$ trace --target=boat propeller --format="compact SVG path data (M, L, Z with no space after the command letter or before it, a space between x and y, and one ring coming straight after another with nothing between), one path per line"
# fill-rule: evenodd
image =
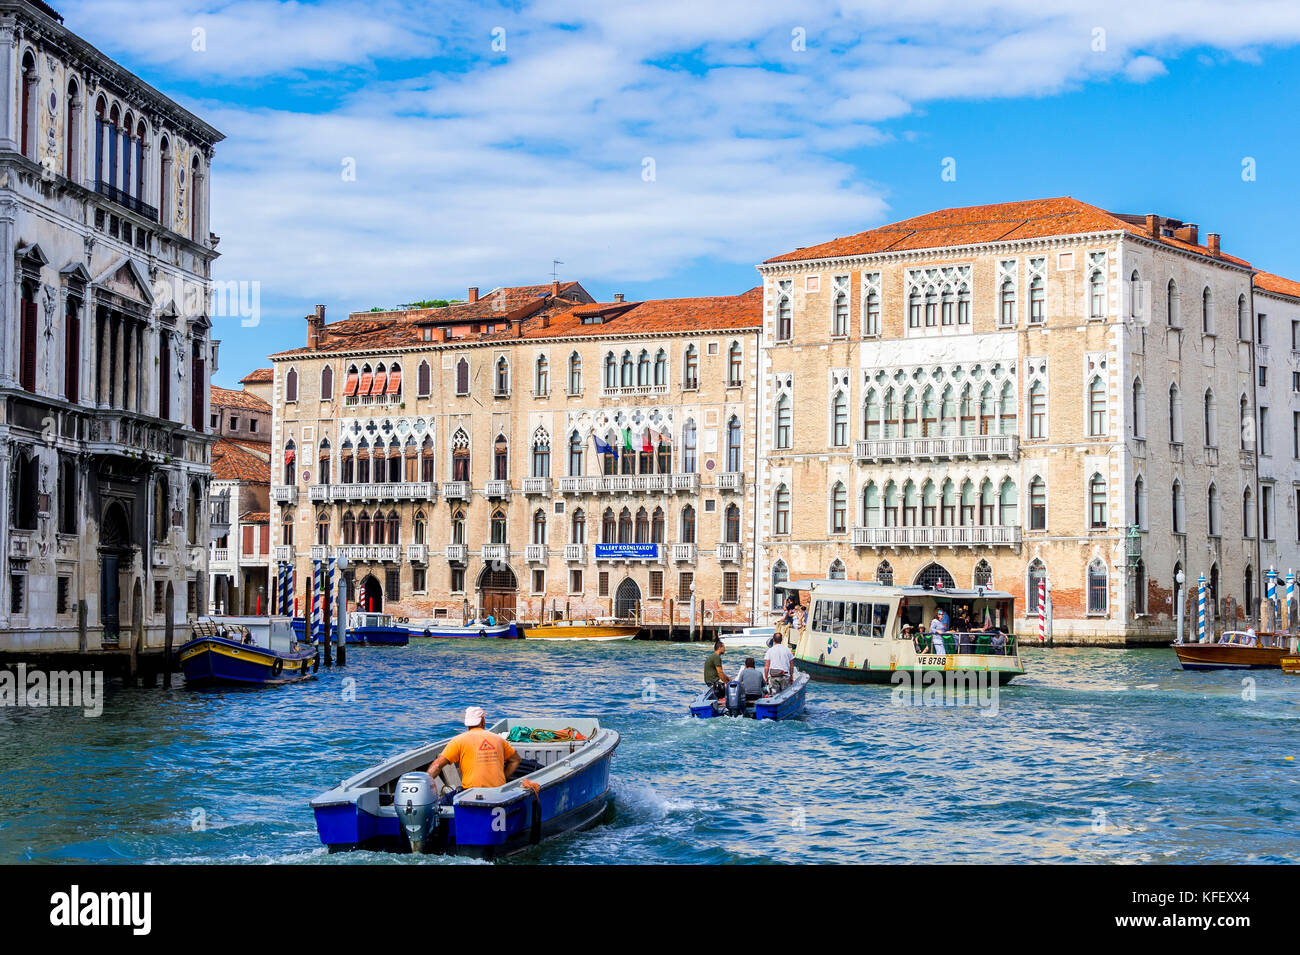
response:
M424 853L434 823L438 815L437 799L432 780L426 772L410 772L402 775L398 781L394 802L399 821L408 838L413 853Z

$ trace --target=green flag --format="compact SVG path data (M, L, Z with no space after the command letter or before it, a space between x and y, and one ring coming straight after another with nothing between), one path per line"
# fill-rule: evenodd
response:
M623 431L623 450L627 452L634 452L631 440L631 432L630 428L625 428Z

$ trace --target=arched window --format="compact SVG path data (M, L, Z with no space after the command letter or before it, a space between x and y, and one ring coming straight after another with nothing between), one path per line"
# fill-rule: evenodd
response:
M840 287L835 294L833 303L832 326L831 333L833 337L846 337L848 333L849 304L847 291Z
M1047 571L1041 560L1036 558L1030 562L1027 573L1026 586L1026 615L1036 615L1040 608L1040 585L1047 580Z
M498 544L503 544L507 543L507 520L505 511L498 507L491 513L490 524L491 543Z
M1138 439L1145 439L1146 412L1145 403L1145 392L1140 377L1135 377L1132 385L1133 427L1133 436Z
M778 294L776 330L776 340L782 342L789 341L792 337L792 302L788 282L783 282Z
M371 544L371 524L369 515L363 510L358 517L356 525L357 544L362 546Z
M549 364L545 355L539 355L535 361L535 371L534 394L537 396L547 396L549 393Z
M452 438L452 481L471 481L470 454L470 448L468 434L462 429L458 428Z
M1103 319L1105 315L1105 279L1101 270L1097 269L1090 274L1089 283L1090 319Z
M295 468L296 446L292 438L285 443L284 457L283 483L286 485L291 485L295 483Z
M1177 384L1172 383L1169 390L1169 439L1171 443L1183 443L1181 396Z
M1209 536L1214 537L1219 537L1218 493L1216 485L1212 482L1207 489L1207 523Z
M426 544L426 531L427 521L425 513L422 509L416 512L413 523L413 542L418 545Z
M1045 285L1042 277L1037 275L1031 280L1029 302L1030 311L1028 322L1036 325L1045 323Z
M549 435L544 428L538 428L533 437L531 468L533 477L550 477L550 442Z
M464 545L466 542L466 531L465 533L466 521L464 509L458 507L452 512L451 527L451 544Z
M1254 538L1254 501L1252 491L1250 487L1246 487L1243 492L1242 499L1242 519L1243 537L1248 538Z
M570 543L582 545L586 543L586 524L584 511L579 507L572 514L570 521Z
M830 533L835 534L842 534L847 532L847 489L843 483L838 481L832 486L830 498Z
M1015 484L1009 477L1004 479L999 488L998 515L998 524L1008 527L1018 525L1018 492Z
M466 358L462 357L458 360L456 367L456 394L459 396L465 396L469 394L470 390L470 372L469 363Z
M508 396L510 392L510 378L509 363L505 356L500 356L495 364L494 385L494 394L499 397Z
M1105 436L1108 432L1106 406L1106 388L1103 379L1098 375L1091 380L1089 387L1089 435L1095 437Z
M604 362L604 386L606 391L612 391L618 387L618 371L616 359L612 352L608 352L605 357Z
M570 436L568 446L568 475L577 477L583 475L583 457L585 444L576 429Z
M880 335L880 293L873 288L867 295L865 299L865 309L863 333L864 337L872 337Z
M66 107L65 152L65 177L75 182L81 182L81 140L82 106L76 79L70 79L67 86Z
M740 508L734 503L729 503L724 512L724 541L728 543L740 543Z
M645 508L641 506L638 510L635 517L635 543L646 543L650 541L650 523L649 516Z
M990 564L984 559L980 559L975 566L972 579L974 587L979 588L979 587L990 588L993 586L993 572Z
M693 419L688 418L683 427L682 434L682 446L681 465L683 473L694 473L696 468L697 430Z
M1202 319L1203 333L1208 334L1213 334L1215 330L1214 326L1212 306L1212 295L1208 286L1203 289L1202 298Z
M356 519L353 513L349 510L343 516L341 524L342 543L345 545L352 545L356 544Z
M201 242L203 224L202 219L201 173L199 157L195 155L191 161L189 190L190 204L190 239L196 243Z
M1108 609L1108 582L1109 578L1106 566L1099 558L1089 564L1087 575L1087 613L1092 614L1105 614Z
M946 589L955 589L955 582L951 574L941 565L937 563L930 563L922 569L918 575L915 582L916 586Z
M333 380L334 374L331 366L327 365L322 368L320 379L320 400L332 400L333 394Z
M837 391L832 400L832 447L848 447L848 399L843 391Z
M779 559L773 565L771 573L771 605L774 610L781 610L784 605L785 593L781 585L788 581L789 577L787 566L783 560Z
M774 446L778 449L787 449L791 448L792 429L790 400L788 394L782 394L777 401L775 410L774 435Z
M634 382L634 365L632 356L630 351L624 351L620 363L620 385L624 388L631 387Z
M1167 283L1166 294L1167 324L1171 327L1180 327L1179 303L1176 284L1172 279Z
M1215 396L1212 389L1206 388L1203 399L1203 418L1205 447L1217 447L1217 420Z
M1184 533L1184 506L1183 489L1179 480L1175 479L1171 489L1171 517L1172 529L1174 533Z
M1132 612L1136 615L1146 614L1147 610L1147 576L1144 561L1138 557L1133 565Z
M285 400L289 402L293 402L297 401L298 395L298 374L295 369L291 367L286 374L285 381Z
M535 545L543 545L547 544L547 517L544 509L539 508L534 511L532 519L532 530L531 543Z
M24 53L21 63L21 95L20 118L21 129L20 148L23 155L33 161L39 161L38 126L37 118L39 77L34 56L30 50Z
M894 585L894 571L891 564L888 560L882 560L876 569L875 578L877 583L890 586Z
M426 483L432 483L435 479L435 465L433 441L431 435L426 435L420 446L420 480Z
M1142 285L1138 271L1134 270L1130 275L1129 286L1129 313L1131 318L1137 318L1143 314L1145 305L1142 294Z
M692 505L687 505L682 509L681 516L681 543L695 543L696 537L696 521L695 510Z
M1100 473L1094 473L1089 481L1089 512L1090 527L1097 529L1107 527L1107 490L1105 480Z
M863 488L861 496L862 519L864 527L873 528L880 527L882 523L880 504L881 506L879 490L874 481L869 481Z
M651 542L660 544L664 543L665 527L665 516L662 508L656 507L651 518Z
M1133 524L1140 529L1146 529L1146 503L1145 484L1143 476L1139 475L1135 478L1133 492Z
M568 395L580 395L582 392L582 360L577 351L571 353L568 362Z
M1238 339L1242 341L1248 341L1250 338L1250 326L1248 313L1246 305L1246 299L1244 295L1240 295L1238 299L1237 308L1237 329Z
M1035 380L1029 390L1029 437L1035 439L1047 438L1047 401L1046 388L1042 380ZM951 392L945 391L945 401Z
M602 515L601 528L601 542L606 544L617 543L617 526L614 512L611 508L607 507Z
M828 577L832 580L842 580L846 579L846 569L844 564L840 559L836 558L831 564L828 571Z
M1045 481L1041 476L1036 475L1031 479L1029 500L1030 512L1030 530L1045 530L1047 523L1047 493Z
M328 438L322 438L318 450L318 459L317 484L329 484L331 480L332 469L331 464L331 447Z
M1252 450L1255 443L1255 432L1253 416L1251 415L1248 400L1244 394L1239 401L1241 444L1241 450Z
M774 533L778 535L788 535L790 531L791 505L790 490L786 484L780 483L776 489L774 497Z
M1000 395L999 424L999 432L1004 435L1017 434L1017 409L1014 388L1009 380L1003 384Z
M429 364L426 360L422 360L417 370L417 397L422 398L429 397L431 393L431 368Z
M1000 313L1000 324L1004 327L1013 327L1016 323L1016 309L1015 288L1014 284L1010 278L1005 278L1001 286L999 295Z
M638 387L643 387L651 384L651 366L650 357L647 350L642 349L639 354L637 359L636 376L636 382Z
M507 480L509 476L509 465L508 442L503 434L498 434L494 442L493 451L493 477L497 480Z
M657 386L666 386L668 379L668 358L665 349L660 349L656 352L654 367L654 384Z
M741 424L738 416L734 415L728 420L727 437L727 447L726 470L731 473L739 473L742 467L741 452Z
M316 522L316 544L322 546L326 546L330 543L329 539L330 523L330 516L327 510L322 509L317 515Z
M691 344L687 346L684 357L683 390L697 390L699 386L699 355L695 345Z
M387 518L387 543L391 545L400 545L400 521L396 511L390 511Z
M741 387L743 370L743 351L740 341L733 341L730 345L728 351L728 362L727 385L732 388Z

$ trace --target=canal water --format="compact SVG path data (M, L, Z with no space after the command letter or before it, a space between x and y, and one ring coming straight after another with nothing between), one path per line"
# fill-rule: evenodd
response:
M318 843L308 799L381 758L454 731L466 703L483 704L494 715L594 715L623 735L612 769L615 808L609 824L534 848L516 859L546 863L722 862L1287 862L1300 858L1300 679L1278 673L1184 673L1169 650L1029 649L1027 676L1002 690L993 708L899 705L890 688L810 684L806 718L787 724L684 716L702 674L702 645L418 641L408 648L349 648L349 666L302 685L255 691L186 691L110 689L103 714L94 720L74 711L0 709L0 862L213 862L459 864L459 860L366 853L327 855ZM743 649L726 654L729 668Z

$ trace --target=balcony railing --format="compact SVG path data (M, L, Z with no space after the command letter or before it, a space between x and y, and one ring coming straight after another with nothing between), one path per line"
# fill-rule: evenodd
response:
M671 493L679 490L698 494L700 487L700 475L696 473L678 473L672 474L616 475L565 477L556 478L559 494Z
M273 557L276 562L290 562L294 560L294 549L293 545L276 545L273 549Z
M442 483L442 495L445 500L469 500L471 495L471 489L470 482L466 481L451 481Z
M329 555L329 547L326 545L311 545L309 549L309 556L312 561L318 561L327 559Z
M529 563L540 563L548 560L548 546L544 544L528 544L525 548L525 560Z
M1018 456L1018 435L982 435L894 438L860 440L854 441L854 455L856 459L867 461L937 460L949 459L1014 458Z
M742 560L742 545L738 543L718 543L716 549L716 554L719 562L738 563Z
M486 562L506 562L509 558L509 544L495 543L481 545L481 558Z
M310 486L309 497L312 502L341 501L436 501L438 494L438 485L433 482L369 482Z
M696 560L696 545L689 543L674 543L669 545L671 550L671 561L678 562L694 563Z
M616 398L621 397L652 396L666 395L669 387L665 384L651 384L649 385L638 385L614 387L603 387L600 393L602 397Z
M590 494L597 493L600 487L600 478L593 476L566 476L557 478L557 488L560 494Z
M509 496L510 492L510 480L498 479L486 481L485 490L485 496L489 498L504 498Z
M102 195L121 206L153 222L159 222L159 214L156 208L104 181L96 180L96 192Z
M224 563L229 561L230 557L230 548L214 548L212 552L212 563Z
M525 477L522 482L522 490L525 495L535 495L550 496L552 486L550 477Z
M274 485L271 490L271 497L272 501L278 504L285 504L294 505L297 501L298 489L296 485Z
M566 544L564 548L564 558L566 562L585 564L587 561L587 549L585 544Z
M337 550L350 561L383 562L395 562L400 560L401 545L343 545Z
M673 491L686 491L692 493L698 493L700 488L700 477L698 473L690 472L692 473L675 473L671 475L671 487Z
M468 547L464 544L447 544L446 553L447 560L451 563L465 563L468 558Z
M716 475L715 482L716 488L720 491L741 491L744 487L744 472L722 472Z
M427 563L428 546L424 544L410 544L406 546L407 561L414 563Z
M967 525L963 526L912 526L856 527L852 528L852 543L856 546L922 547L935 546L1011 546L1021 543L1021 527L1017 525Z

